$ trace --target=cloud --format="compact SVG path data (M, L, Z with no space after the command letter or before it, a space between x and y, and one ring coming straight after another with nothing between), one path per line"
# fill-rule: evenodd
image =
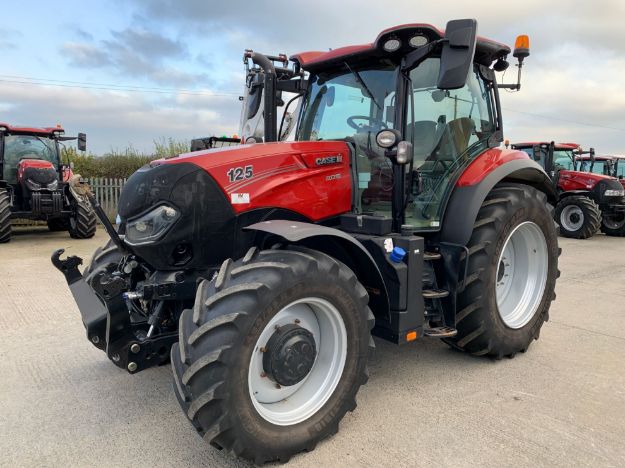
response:
M162 137L172 137L178 140L189 140L194 137L202 137L217 134L231 134L237 132L239 108L237 96L194 96L186 95L158 96L153 100L140 93L89 90L76 88L60 88L44 86L11 85L3 84L0 88L0 106L6 119L13 123L47 126L61 123L69 135L84 131L89 135L89 149L99 154L131 144L139 150L148 151L153 148L153 141Z
M161 85L171 85L181 87L201 84L206 86L210 81L208 75L204 73L191 73L169 63L187 60L189 56L186 44L179 40L175 40L155 32L144 29L128 28L120 31L112 31L110 39L102 40L96 43L74 42L66 42L61 47L61 51L71 65L88 69L108 69L121 77L144 78Z
M13 29L7 28L0 28L0 50L5 49L13 49L18 47L18 43L16 42L22 35L20 32Z

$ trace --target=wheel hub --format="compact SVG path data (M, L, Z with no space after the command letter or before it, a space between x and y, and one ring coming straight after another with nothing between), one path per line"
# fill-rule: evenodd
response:
M297 325L289 324L277 328L267 343L263 358L263 369L269 378L282 386L291 386L300 382L308 375L314 364L316 353L316 345L314 337L310 331Z

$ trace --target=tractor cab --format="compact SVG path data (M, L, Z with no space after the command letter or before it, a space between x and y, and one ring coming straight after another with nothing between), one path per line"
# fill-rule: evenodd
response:
M80 134L76 137L64 137L64 131L60 126L40 128L12 126L0 123L0 196L8 197L8 202L0 207L2 223L0 227L0 242L10 240L10 218L17 218L47 221L51 230L72 230L71 224L76 215L76 208L80 195L74 192L73 186L80 184L79 178L75 178L69 160L65 165L61 160L61 146L65 141L78 140L78 149L86 150L86 135ZM95 223L95 218L91 215L89 219Z
M349 143L355 152L355 170L358 183L354 201L360 213L392 216L395 229L405 225L418 232L439 231L450 192L465 168L479 155L488 149L499 145L502 132L497 87L509 87L518 89L518 85L496 85L492 64L496 63L496 69L508 67L505 57L511 52L507 45L471 35L470 23L456 23L457 30L446 39L441 31L429 25L411 24L388 29L379 34L373 43L336 49L329 52L303 52L291 58L310 73L298 123L296 140L307 141L343 140ZM522 64L523 53L517 47L515 54Z

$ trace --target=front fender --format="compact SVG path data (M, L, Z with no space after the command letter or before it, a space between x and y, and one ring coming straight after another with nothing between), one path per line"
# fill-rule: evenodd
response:
M388 293L383 278L375 261L371 255L361 243L351 235L340 230L316 224L283 220L271 220L250 225L243 229L265 232L282 238L290 242L307 246L323 252L344 263L352 269L369 294L370 300L369 304L376 317L383 317L388 319L390 311Z
M469 242L478 212L488 193L500 182L514 182L529 185L545 193L550 203L555 204L559 198L550 178L540 165L527 157L519 157L492 167L489 171L470 178L461 178L453 191L444 216L441 237L442 241L456 244L465 245Z

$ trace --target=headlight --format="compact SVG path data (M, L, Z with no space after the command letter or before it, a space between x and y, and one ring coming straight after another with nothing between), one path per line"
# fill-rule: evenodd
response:
M129 245L137 245L149 243L154 241L161 237L177 220L181 214L173 207L166 205L160 205L149 212L133 220L129 220L126 227L125 240Z
M609 189L604 192L604 196L608 197L609 196L621 197L625 196L625 189L619 190Z
M37 191L41 189L41 185L35 182L30 179L26 179L25 183L26 187L32 191Z
M47 185L47 189L51 190L55 190L58 186L58 180L54 180L54 181L50 183Z

